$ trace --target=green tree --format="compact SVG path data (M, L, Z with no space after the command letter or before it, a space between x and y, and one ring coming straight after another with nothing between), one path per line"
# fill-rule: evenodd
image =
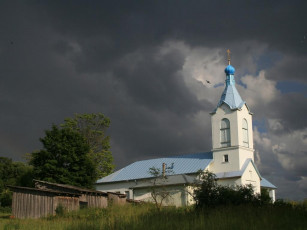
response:
M85 137L86 141L90 148L89 155L90 158L95 165L97 178L98 179L106 176L113 172L114 168L113 159L110 149L110 138L105 133L110 124L110 119L105 116L101 113L93 114L77 114L72 118L66 118L64 123L60 127L72 129L78 132Z
M28 186L31 186L32 182L32 178L31 174L32 170L32 167L24 163L20 162L13 162L12 159L4 157L0 157L0 200L1 206L10 206L12 197L12 193L6 187L6 185Z
M54 125L53 125L51 130L47 130L45 133L45 137L40 139L43 145L43 149L33 153L29 164L33 165L33 169L34 177L37 179L51 182L67 184L84 187L92 188L96 178L94 165L87 155L90 149L84 137L79 132L66 128L61 129Z
M200 177L202 181L203 182L199 185L200 184L195 184L194 197L196 204L197 207L210 207L215 206L218 195L218 191L217 186L218 188L216 176L217 175L207 170L204 172L200 172Z

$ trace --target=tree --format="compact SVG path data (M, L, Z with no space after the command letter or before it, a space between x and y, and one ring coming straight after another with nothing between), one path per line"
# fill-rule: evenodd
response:
M200 178L203 182L199 185L200 184L195 184L194 197L196 204L197 208L198 207L210 206L208 207L214 206L216 201L218 192L217 189L217 182L216 175L210 171L206 170L205 172L200 172Z
M166 199L171 198L171 193L167 187L167 183L166 185L168 179L167 174L171 174L173 173L172 169L168 168L164 168L164 172L160 170L161 169L155 167L151 167L149 170L149 174L151 174L153 178L151 181L151 188L150 186L151 192L151 196L156 207L158 211L160 211L163 203ZM165 165L162 166L165 167Z
M93 114L77 114L72 118L66 118L65 123L61 125L61 127L71 129L76 131L80 133L85 138L87 143L90 147L89 156L95 166L97 178L98 179L106 176L113 172L114 168L113 159L110 149L110 140L109 136L106 136L105 131L109 127L110 123L110 119L105 116L101 113Z
M12 192L6 188L7 185L26 186L31 186L32 184L32 177L28 178L27 175L31 175L32 169L32 167L24 163L20 162L13 162L12 159L4 157L0 157L0 205L3 206L10 206L12 199Z
M40 139L43 145L43 149L32 153L32 157L30 163L33 167L33 172L36 179L52 182L91 188L96 180L95 169L93 164L87 155L90 149L84 137L79 132L66 128L61 129L54 125L53 125L51 130L45 131L45 137Z

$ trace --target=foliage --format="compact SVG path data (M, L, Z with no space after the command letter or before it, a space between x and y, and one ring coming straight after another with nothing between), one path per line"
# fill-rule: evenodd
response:
M0 195L0 203L2 207L7 207L11 206L12 202L12 192L8 189L4 189Z
M152 175L153 179L151 180L151 184L152 184L150 188L151 192L151 196L156 207L158 211L160 211L165 200L171 198L171 194L166 184L166 183L168 179L167 174L169 174L173 173L172 169L170 169L166 168L164 174L159 168L153 167L149 169L149 174Z
M57 216L64 216L64 215L67 211L64 206L60 203L56 208L55 211Z
M9 214L11 214L12 210L13 209L9 206L3 207L0 206L0 213Z
M269 194L269 190L265 188L261 188L261 194L259 198L261 203L264 204L272 203L272 199Z
M271 199L268 194L268 192L264 190L262 195L256 194L253 189L252 185L228 187L229 186L218 186L217 181L215 174L208 171L206 171L201 174L201 178L202 182L201 185L197 185L194 193L194 197L196 202L196 206L201 208L205 208L209 207L210 208L223 205L232 205L255 204L260 205L267 204L271 203Z
M54 125L53 125L51 130L47 130L45 133L45 137L40 139L43 145L43 149L32 153L32 157L30 163L33 167L33 172L36 179L52 182L91 188L96 179L95 170L94 166L88 156L89 146L86 142L85 138L79 133L71 129L65 128L61 129Z
M12 159L4 157L0 157L0 206L10 206L12 201L12 193L5 187L6 185L25 186L31 186L32 184L32 176L31 178L32 167L28 165L21 162L13 162ZM27 177L29 174L30 178Z
M110 124L110 119L105 116L101 113L93 114L77 114L72 118L66 118L65 123L61 125L63 128L67 128L72 129L78 132L85 137L86 141L90 148L89 155L90 158L95 165L97 178L98 179L106 176L113 172L114 168L113 159L110 149L110 138L105 133Z

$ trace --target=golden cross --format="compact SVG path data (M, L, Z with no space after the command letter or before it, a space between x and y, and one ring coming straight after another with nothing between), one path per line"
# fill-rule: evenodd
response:
M230 53L231 53L229 49L227 49L226 53L227 51L228 61L228 65L230 65Z

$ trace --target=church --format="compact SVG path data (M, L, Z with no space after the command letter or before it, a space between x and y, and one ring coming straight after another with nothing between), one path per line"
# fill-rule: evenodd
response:
M272 200L275 201L275 191L277 188L267 180L261 176L254 162L254 152L252 122L252 114L245 101L244 102L236 88L234 75L235 69L230 63L230 58L228 54L228 65L225 69L226 78L225 83L225 88L217 105L211 114L212 138L212 150L208 152L204 152L139 161L133 163L105 177L98 180L95 185L97 190L114 192L126 194L128 198L143 201L150 201L154 177L149 172L149 168L153 168L161 169L162 173L173 172L167 176L167 180L156 182L161 186L169 191L170 197L165 200L165 205L186 206L194 203L191 194L192 189L191 185L198 179L199 170L203 171L208 170L214 173L218 179L217 183L224 186L245 185L252 185L256 193L260 193L262 188L267 189Z

